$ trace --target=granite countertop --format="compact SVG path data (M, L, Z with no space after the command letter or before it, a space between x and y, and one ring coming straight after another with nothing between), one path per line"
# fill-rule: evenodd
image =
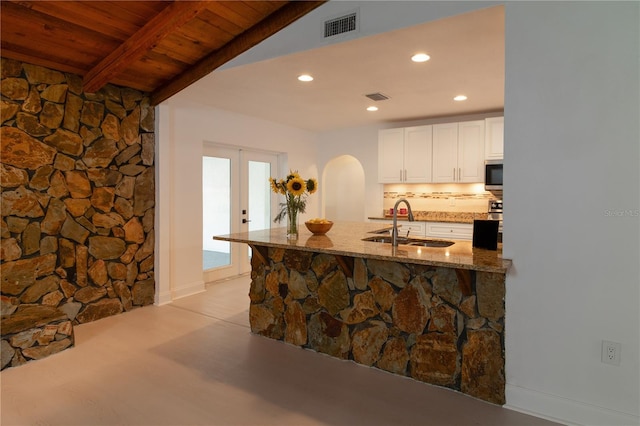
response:
M349 222L336 222L326 235L313 235L301 223L298 241L287 241L285 228L276 228L257 231L245 232L212 237L217 240L245 243L261 246L284 248L354 257L369 258L407 263L431 265L499 273L505 273L511 265L511 260L503 259L501 249L496 251L474 248L471 241L453 240L455 244L445 248L421 247L402 245L394 248L388 243L368 242L361 239L375 235L370 232L386 228L379 223Z
M463 223L467 223L471 224L475 220L486 220L488 216L488 213L472 212L458 212L436 211L414 211L414 219L417 221L440 222ZM369 217L370 220L389 220L394 217L391 215L381 215L379 216ZM407 215L398 215L398 220L408 220Z

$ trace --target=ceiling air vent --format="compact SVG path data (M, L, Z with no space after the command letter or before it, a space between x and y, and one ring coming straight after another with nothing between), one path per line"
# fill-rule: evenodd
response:
M365 96L370 99L374 101L381 101L389 99L389 97L379 92L375 92L377 93L366 94Z
M326 38L349 32L356 31L357 27L357 14L358 13L354 12L347 15L326 21L325 20L324 27L324 37Z

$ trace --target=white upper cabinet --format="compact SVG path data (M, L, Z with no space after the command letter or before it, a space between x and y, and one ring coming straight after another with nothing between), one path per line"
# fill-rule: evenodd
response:
M387 129L379 131L378 140L378 179L380 183L393 183L402 182L404 167L404 129L401 128L397 129Z
M504 135L504 117L494 117L485 119L485 159L490 160L498 159L503 159Z
M472 183L484 181L484 161L485 127L484 120L433 125L433 182L442 183Z
M484 182L484 150L485 124L483 119L478 121L459 122L458 141L458 171L457 182L473 183L478 182Z
M420 126L404 128L404 164L406 172L404 178L404 182L411 183L427 183L432 181L432 126Z
M380 130L378 142L378 179L380 183L420 183L431 182L431 169L432 163L431 159L432 147L432 126L418 126L414 127Z
M439 183L442 182L455 182L457 173L458 161L458 123L450 123L446 124L433 125L433 182Z

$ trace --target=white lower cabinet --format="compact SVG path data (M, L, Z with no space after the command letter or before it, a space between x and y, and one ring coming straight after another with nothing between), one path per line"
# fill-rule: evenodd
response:
M450 239L473 240L473 224L440 222L426 222L425 236L436 238Z
M416 221L398 220L397 223L399 227L399 236L406 236L408 230L410 237L425 237L425 226L426 222ZM391 225L394 223L391 221L385 221L381 223L383 223L386 225Z
M406 236L409 230L409 237L427 237L445 239L472 240L473 236L473 224L444 222L434 222L414 221L398 220L397 223L400 227L399 232L399 236ZM393 221L385 221L381 223L388 225L392 225Z
M409 230L409 236L418 237L425 237L425 222L409 221L401 221L403 222L398 221L398 224L401 224L402 226L399 231L399 236L406 236Z

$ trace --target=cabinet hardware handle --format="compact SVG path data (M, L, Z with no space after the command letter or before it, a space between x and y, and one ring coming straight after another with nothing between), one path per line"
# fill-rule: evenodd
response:
M407 179L407 171L408 170L404 169L404 181L408 180Z
M461 168L458 168L458 180L461 181Z
M453 181L456 181L456 170L454 166L453 171Z
M403 178L402 169L400 169L400 181L403 181Z

